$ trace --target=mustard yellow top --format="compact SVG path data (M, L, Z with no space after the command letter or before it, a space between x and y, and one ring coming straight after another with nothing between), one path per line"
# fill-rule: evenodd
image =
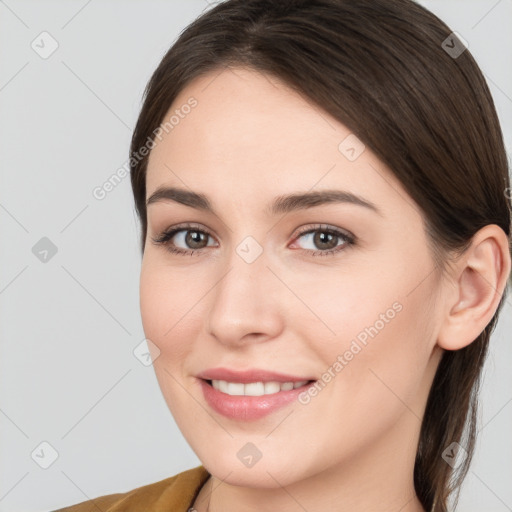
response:
M160 481L145 485L126 492L107 495L102 496L60 509L52 512L178 512L188 512L203 485L210 475L202 465Z

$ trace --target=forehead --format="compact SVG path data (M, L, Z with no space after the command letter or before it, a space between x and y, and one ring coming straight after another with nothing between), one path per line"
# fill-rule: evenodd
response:
M276 162L285 158L291 163L295 160L299 162L305 155L321 151L335 159L339 154L337 148L340 138L349 133L345 127L300 96L276 79L252 70L240 69L224 69L200 77L183 89L173 103L164 119L168 119L178 110L179 121L167 134L163 134L163 141L152 150L148 168L156 159L171 157L174 161L205 160L211 165L221 163L225 167L244 158L246 167L251 164L263 164L268 167L269 160ZM198 103L192 109L184 108L191 97ZM190 112L179 116L181 110Z
M174 116L173 127L158 140L150 155L146 181L146 198L162 185L177 186L203 192L213 197L237 198L258 195L276 196L282 193L310 190L314 188L342 188L378 201L378 186L382 187L383 164L366 148L360 157L351 162L339 150L340 143L351 135L350 130L329 114L275 78L253 70L229 68L210 72L197 78L180 92L165 117L164 122ZM387 172L386 181L396 189L401 188L399 182ZM183 107L195 103L193 108Z

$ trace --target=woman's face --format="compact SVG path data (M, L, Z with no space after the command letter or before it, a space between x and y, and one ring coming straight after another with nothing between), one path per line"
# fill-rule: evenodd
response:
M147 208L148 228L140 281L141 315L146 336L152 343L154 366L162 393L182 433L207 470L237 485L276 487L299 481L328 469L363 468L405 464L412 470L424 406L441 353L436 344L440 290L418 208L386 166L356 139L345 126L274 79L250 70L227 69L199 77L181 92L164 120L173 117L173 128L162 132L150 155L147 176L147 200L160 188L178 188L183 194L152 200ZM221 383L218 391L198 377L218 368L237 371L262 370L285 375L246 375L249 386ZM274 382L318 381L290 391ZM166 243L154 243L164 232L181 227ZM210 379L241 382L240 376L220 374ZM210 210L200 201L188 201L193 193L206 197ZM362 202L343 200L342 193L358 196ZM255 395L247 397L228 393L247 393ZM290 194L305 198L285 199ZM186 253L171 253L171 247ZM331 191L330 197L316 195Z

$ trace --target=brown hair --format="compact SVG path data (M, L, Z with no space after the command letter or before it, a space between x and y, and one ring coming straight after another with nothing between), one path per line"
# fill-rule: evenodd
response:
M498 224L510 239L511 209L506 193L509 189L508 164L501 131L491 94L479 69L468 49L457 56L448 50L458 44L456 39L449 39L452 30L431 12L409 0L227 0L202 14L184 30L163 58L146 87L143 104L133 136L130 150L131 180L135 204L141 223L141 249L143 254L147 229L145 182L148 156L140 158L138 152L155 133L179 92L193 79L208 72L228 66L251 68L274 76L343 123L389 167L419 207L423 215L430 248L438 271L444 272L451 253L461 254L469 245L474 234L487 224ZM473 343L458 351L445 351L436 373L426 406L414 468L414 483L419 499L427 511L446 512L450 495L457 489L457 502L461 484L469 469L475 445L478 398L481 374L491 335L508 291L508 285L491 321ZM443 451L453 442L458 442L468 452L461 465L453 468L442 459Z

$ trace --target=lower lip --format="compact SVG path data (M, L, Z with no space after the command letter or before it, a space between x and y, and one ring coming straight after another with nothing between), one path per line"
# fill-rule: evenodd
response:
M314 383L313 381L298 388L268 395L256 396L235 396L227 394L215 389L203 379L199 379L205 399L212 409L228 418L247 421L256 420L268 415L277 410L289 404L298 398L298 396Z

